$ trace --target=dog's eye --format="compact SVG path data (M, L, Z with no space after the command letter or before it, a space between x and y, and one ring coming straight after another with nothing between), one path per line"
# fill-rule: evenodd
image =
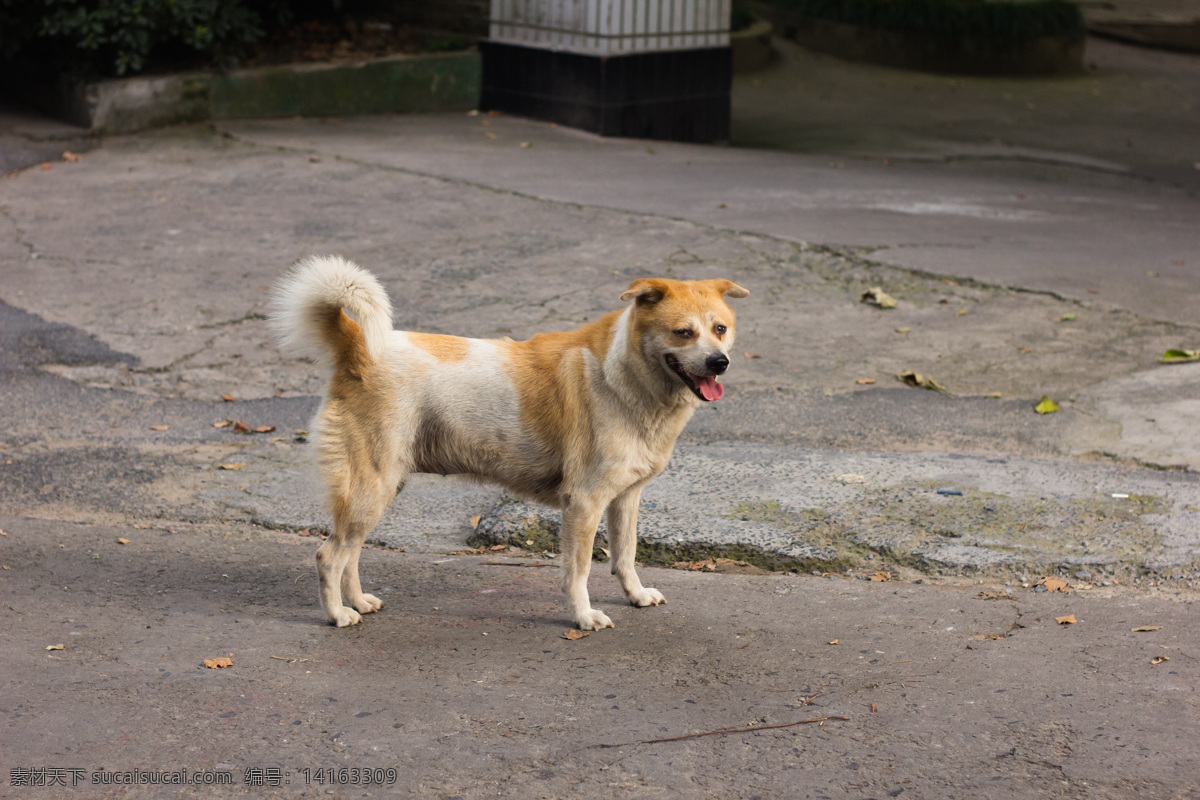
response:
M688 329L678 329L672 332L674 335L680 338L687 339L692 338L693 334L692 330Z
M717 336L723 336L727 331L727 327L723 325L719 324L714 327L714 330Z

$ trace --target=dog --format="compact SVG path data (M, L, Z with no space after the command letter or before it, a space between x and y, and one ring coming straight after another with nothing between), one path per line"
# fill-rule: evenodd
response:
M393 330L391 302L373 274L338 256L312 256L297 262L275 287L271 325L282 348L332 369L327 396L311 427L333 514L332 532L316 553L320 602L332 625L351 626L384 604L361 588L358 565L361 545L412 473L456 474L496 483L538 502L561 509L562 586L573 622L583 631L614 627L610 617L591 606L587 588L594 538L603 513L607 512L611 568L632 605L641 608L667 602L660 591L642 585L635 567L637 515L642 487L666 467L676 440L699 405L720 400L725 390L716 378L726 372L735 335L735 316L724 298L746 298L750 292L728 280L679 281L660 278L635 279L619 297L629 304L573 331L538 334L525 341L476 339Z

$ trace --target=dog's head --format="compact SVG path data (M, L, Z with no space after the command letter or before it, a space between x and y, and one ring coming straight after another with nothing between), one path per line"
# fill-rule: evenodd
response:
M634 280L620 299L635 301L632 313L634 342L652 373L658 375L668 387L690 392L702 401L709 402L721 399L725 390L715 378L725 372L729 364L729 353L735 337L735 316L724 300L749 296L747 290L725 279L682 282L668 279L653 278Z

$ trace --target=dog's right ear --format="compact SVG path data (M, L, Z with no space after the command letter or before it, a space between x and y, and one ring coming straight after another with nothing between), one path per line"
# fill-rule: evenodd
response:
M638 305L652 305L661 301L667 292L666 282L661 279L647 278L633 280L628 289L619 297L623 302L635 298Z

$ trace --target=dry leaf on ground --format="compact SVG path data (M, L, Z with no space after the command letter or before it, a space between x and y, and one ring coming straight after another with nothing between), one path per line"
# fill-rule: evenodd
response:
M240 420L234 423L234 432L240 434L247 434L251 433L251 428L245 423Z
M834 639L834 640L828 642L829 645L836 645L840 644L838 639Z
M277 429L275 425L269 425L265 426L260 426L253 429L255 433L268 433L273 432Z
M235 402L235 397L231 395L227 394L222 394L222 400L226 402Z
M153 425L149 427L151 430L160 431L164 431L169 430L169 425Z
M0 530L0 536L7 536L8 534L2 530Z
M1068 587L1068 582L1052 577L1045 577L1035 582L1034 586L1041 585L1045 586L1048 592L1053 592L1057 591L1066 592Z
M211 423L213 428L222 428L227 427L233 424L233 420L229 418L225 418L224 420Z
M877 380L873 378L861 378L856 380L856 383L860 385L867 385L874 384Z
M69 151L65 151L62 155L63 161L70 163L75 163L82 160L82 155Z
M474 515L469 518L469 522L473 530L477 528L479 523L482 518L482 515Z
M956 317L959 317L968 314L970 309L965 307L956 311Z
M1053 400L1047 396L1043 396L1034 407L1034 410L1039 414L1047 414L1056 412L1060 410L1059 405Z
M1075 616L1072 613L1071 615L1061 616L1055 618L1057 623L1061 625L1071 624L1075 624L1077 621Z
M897 374L897 378L907 385L916 388L921 388L936 391L942 393L948 393L945 387L936 382L933 378L911 370L907 370Z
M1156 625L1150 626L1142 626L1131 628L1131 632L1151 632L1163 629L1166 626Z
M837 477L836 480L845 484L861 484L865 482L866 478L862 475L854 473L847 473Z
M881 287L872 287L861 294L861 302L875 305L882 309L890 309L897 307L897 301L889 295L884 292Z
M45 650L48 651L65 650L65 645L61 643L58 644L53 644L45 647Z
M1159 656L1151 660L1151 665L1156 665L1170 660L1169 656Z
M891 577L889 573L885 571L877 571L869 577L872 582L883 582L890 581Z
M205 659L203 662L204 666L211 669L215 669L232 667L233 663L231 659L227 657L220 657L212 659Z
M238 470L244 467L246 463L231 463L227 464L220 464L217 469L224 470Z
M755 353L747 352L743 355L749 359L758 359L762 356L756 353Z
M569 640L577 640L589 636L591 632L574 629L568 629L562 634L562 638Z
M117 542L122 545L130 543L130 540L124 538L118 537Z
M496 551L505 550L508 548L508 544L498 544L490 547L489 549L492 551Z

